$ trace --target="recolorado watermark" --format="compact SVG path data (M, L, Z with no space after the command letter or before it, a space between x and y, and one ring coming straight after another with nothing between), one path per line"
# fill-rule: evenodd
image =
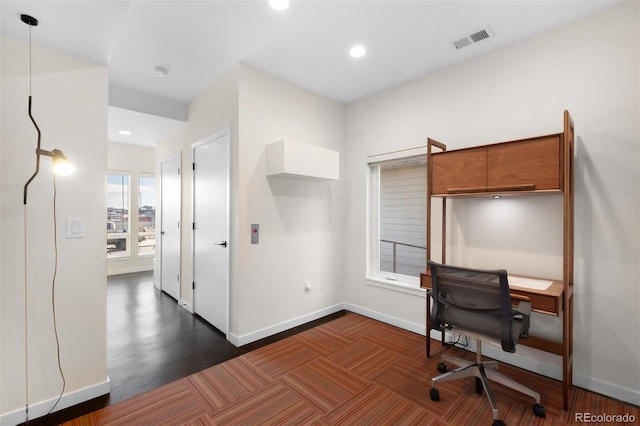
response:
M586 412L581 413L577 411L574 416L574 421L584 423L630 423L632 424L636 422L636 416L630 413L620 414L616 414L598 413L598 414Z

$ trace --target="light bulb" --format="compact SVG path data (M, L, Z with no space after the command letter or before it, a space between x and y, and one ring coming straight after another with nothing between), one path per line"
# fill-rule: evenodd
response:
M269 3L271 7L275 10L281 11L285 10L289 7L290 3L289 0L269 0Z
M70 163L62 151L55 149L45 155L52 157L53 163L53 171L56 175L63 176L68 176L74 173L76 167L71 163Z
M357 45L353 47L352 47L350 51L350 55L355 58L359 58L363 57L366 53L366 49L362 46L361 45Z
M53 171L56 175L61 176L69 176L75 172L75 166L66 159L61 159L54 161L53 167Z

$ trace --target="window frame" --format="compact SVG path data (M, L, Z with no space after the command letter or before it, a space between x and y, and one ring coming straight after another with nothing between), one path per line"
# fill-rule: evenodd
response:
M391 163L398 163L412 161L424 161L426 166L427 146L419 147L382 154L367 156L368 176L367 193L368 197L367 204L367 239L366 274L365 280L367 284L419 296L425 297L427 291L420 287L420 278L402 274L380 270L380 234L380 166Z
M107 248L107 260L121 260L130 258L131 254L131 178L132 174L130 171L110 169L107 172L107 213L108 215L109 203L108 199L109 195L109 191L108 187L109 183L109 176L114 175L127 176L127 192L126 196L127 208L127 232L117 233L119 232L109 232L108 225L111 222L107 216L107 232L106 236ZM118 251L114 253L110 253L108 250L108 241L125 239L125 245L126 249L123 251Z

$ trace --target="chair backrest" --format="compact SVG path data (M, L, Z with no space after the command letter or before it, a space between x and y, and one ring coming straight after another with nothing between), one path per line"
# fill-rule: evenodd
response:
M513 320L514 314L512 308L506 270L483 270L444 265L429 260L432 279L432 291L434 303L431 313L431 327L440 330L444 327L448 329L463 329L495 339L500 340L504 351L513 352L519 335L513 333Z

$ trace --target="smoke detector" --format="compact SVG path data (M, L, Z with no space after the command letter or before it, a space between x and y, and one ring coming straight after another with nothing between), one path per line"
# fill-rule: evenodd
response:
M459 38L452 42L453 46L458 50L476 43L486 39L494 37L494 33L488 25L472 32L471 33Z

